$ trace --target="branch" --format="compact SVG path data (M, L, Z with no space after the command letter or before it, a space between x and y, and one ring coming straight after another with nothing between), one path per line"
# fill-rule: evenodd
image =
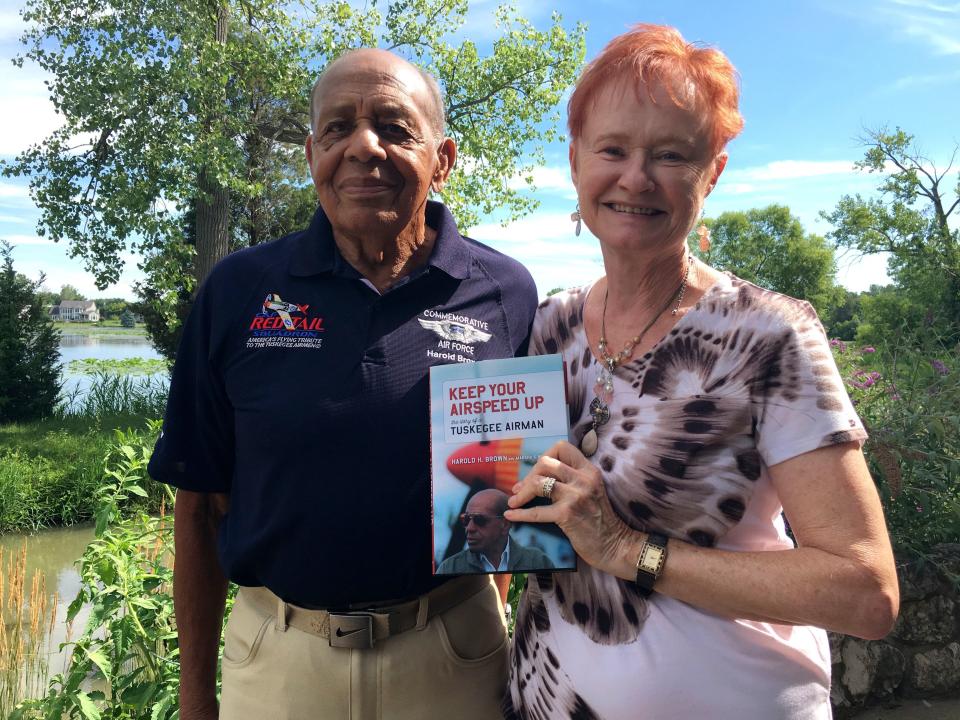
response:
M303 145L309 133L309 127L291 116L287 116L277 121L266 120L255 124L257 132L267 138L280 142L298 145Z
M520 92L513 84L517 80L534 72L547 68L552 67L552 64L548 64L531 68L517 76L510 79L510 81L493 89L483 97L457 104L451 105L448 109L448 118L453 118L457 111L485 103L504 90L510 88Z

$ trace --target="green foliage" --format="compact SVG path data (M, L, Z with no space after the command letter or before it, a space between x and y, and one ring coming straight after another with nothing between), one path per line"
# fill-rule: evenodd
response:
M143 425L143 416L126 415L98 418L78 415L65 417L54 417L31 423L0 425L0 533L35 531L45 527L66 526L89 521L94 517L96 490L104 477L105 459L114 439L114 428ZM151 496L143 502L144 507L155 510L160 506L160 487L151 482L149 489Z
M93 372L91 382L83 392L78 391L64 400L57 410L58 414L65 416L79 416L94 418L121 415L135 415L143 417L161 417L165 409L168 389L164 379L153 376L133 378L129 375L97 369ZM124 361L114 361L122 365ZM161 363L163 361L145 361Z
M71 361L69 368L70 373L97 375L113 374L120 375L150 375L167 371L167 365L163 360L132 357L133 358L109 359L85 358Z
M129 501L148 496L143 484L153 441L160 427L155 421L145 431L118 432L106 462L106 475L96 492L97 518L95 537L80 560L81 588L68 609L68 620L73 620L85 604L90 606L90 615L81 635L73 644L68 669L52 678L46 697L24 703L11 715L12 720L32 718L146 718L157 720L176 717L179 679L178 651L171 593L173 540L169 521L162 509L158 518L141 511L129 517ZM102 677L106 691L88 691L83 686L90 675ZM173 503L173 491L164 486L167 501Z
M59 301L77 301L86 300L87 298L71 285L66 284L61 286L59 294Z
M220 217L233 247L242 231L250 245L291 227L311 202L311 192L290 168L308 133L308 93L319 68L348 48L379 45L411 58L436 73L445 89L450 132L460 145L461 166L443 196L464 227L474 224L480 212L502 211L508 220L530 211L537 201L509 186L518 173L530 179L530 169L542 161L541 145L557 137L555 107L574 78L585 53L583 26L567 31L556 14L547 30L538 30L508 7L497 11L499 35L489 56L483 58L472 41L461 41L467 0L398 0L357 9L346 1L273 4L264 0L224 0L214 3L179 3L168 0L28 0L23 15L28 25L18 66L29 59L49 74L50 94L65 122L62 128L3 167L4 174L29 176L32 198L41 211L38 233L69 241L72 256L81 257L101 288L117 280L123 267L123 248L146 255L150 291L143 294L170 326L176 326L182 294L192 295L193 284L182 276L193 247L184 241L182 210L205 208L221 188L229 193L228 218ZM197 275L225 251L211 244L206 223L197 223Z
M832 341L837 363L855 405L870 434L864 449L880 488L889 530L896 549L924 557L937 543L954 542L960 535L960 348L949 349L929 328L901 333L890 333L884 345L857 348L837 340Z
M858 168L880 175L879 197L867 200L859 195L843 197L832 212L822 214L835 228L829 235L840 246L852 248L867 254L890 252L889 273L901 291L904 299L901 317L919 314L930 317L932 324L944 335L955 340L960 336L960 231L950 229L950 219L960 206L960 172L952 169L952 161L943 172L919 150L912 136L897 128L893 131L882 128L868 132L862 143L867 147L864 159L857 163Z
M125 308L121 313L119 317L120 323L122 327L129 328L134 328L136 325L136 320L134 314L130 310Z
M6 241L0 241L0 365L0 423L27 421L49 415L53 410L60 392L59 367L59 336L38 294L43 278L35 282L16 272L13 265L12 248Z
M172 720L178 716L179 656L172 592L174 540L172 523L164 510L176 500L170 487L152 482L147 485L146 468L160 423L150 421L145 430L116 432L95 497L97 503L95 536L80 561L81 588L68 608L68 620L76 618L82 606L90 606L90 614L79 638L72 645L68 668L51 679L46 696L21 703L11 716L11 720L46 720L108 718L128 720ZM159 486L163 495L159 516L142 511L144 498ZM88 678L102 678L105 690L89 691ZM237 588L232 585L227 604L225 623Z
M704 261L720 269L729 270L741 278L765 288L811 302L819 313L825 313L833 306L842 301L843 291L834 284L835 265L832 247L821 236L805 233L800 221L784 205L770 205L765 208L723 213L718 218L704 220L711 232L711 248L705 253L693 250Z
M828 336L851 342L856 338L860 327L862 308L862 293L856 293L846 290L838 292L837 302L831 305L819 316Z

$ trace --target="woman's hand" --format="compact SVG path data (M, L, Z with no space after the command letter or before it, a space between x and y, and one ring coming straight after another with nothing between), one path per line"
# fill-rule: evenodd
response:
M565 441L560 441L543 454L526 477L514 486L513 493L508 502L510 508L503 517L512 522L554 522L561 528L570 540L577 554L590 565L610 573L635 544L638 548L641 535L632 529L616 514L611 505L599 470L591 464L575 446ZM539 496L546 478L555 478L550 504L528 508L521 507Z

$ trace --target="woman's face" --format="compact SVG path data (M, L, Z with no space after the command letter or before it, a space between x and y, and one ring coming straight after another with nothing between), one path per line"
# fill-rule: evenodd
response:
M698 218L703 200L712 189L726 162L726 154L714 155L711 151L709 119L696 112L677 107L660 84L653 88L654 103L643 88L638 91L627 82L613 81L600 91L588 115L580 136L572 141L570 148L571 175L577 190L582 219L603 245L611 248L665 250L684 241Z

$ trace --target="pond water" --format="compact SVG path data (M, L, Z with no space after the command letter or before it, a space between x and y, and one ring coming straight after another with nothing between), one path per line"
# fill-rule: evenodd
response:
M90 386L91 376L70 371L70 363L74 360L90 359L117 360L131 358L162 359L162 355L155 350L147 337L140 335L131 335L127 336L71 334L62 332L60 347L64 395L69 396L74 393L84 391ZM158 373L149 377L165 382L166 373Z
M26 570L23 574L25 590L22 595L29 597L32 580L37 570L43 575L47 610L38 632L40 636L39 653L41 662L45 662L47 671L50 676L65 670L67 653L59 650L60 644L79 635L86 622L90 610L82 608L70 627L66 618L68 606L79 590L80 579L75 563L94 536L93 526L75 526L77 527L49 529L35 535L13 534L0 535L0 575L6 575L8 597L10 592L10 580L13 574L11 559L19 556L26 546ZM10 628L15 619L10 615L11 602L4 603L3 622ZM29 682L30 678L22 678L22 682ZM51 612L55 602L56 614Z

